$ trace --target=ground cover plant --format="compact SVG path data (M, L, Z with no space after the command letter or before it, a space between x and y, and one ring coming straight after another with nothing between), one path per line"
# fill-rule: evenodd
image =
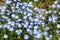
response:
M0 0L0 40L60 40L60 0Z

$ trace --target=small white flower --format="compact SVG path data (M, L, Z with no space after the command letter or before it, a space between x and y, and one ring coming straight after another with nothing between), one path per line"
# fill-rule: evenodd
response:
M58 30L55 31L58 33L60 32L59 30Z
M34 26L34 29L38 29L38 26Z
M60 28L60 24L57 24L57 28Z
M6 34L4 34L4 38L8 38L8 35Z
M50 40L50 38L49 37L45 37L46 40Z
M60 12L58 13L59 15L60 13Z
M56 5L54 4L53 3L52 8L56 8Z
M11 15L13 19L14 18L17 16L14 14Z
M9 31L14 31L14 28L11 28L10 26Z
M38 33L36 36L36 38L40 38L41 36L42 35Z
M58 2L59 1L55 1L54 4L57 4Z
M59 5L58 3L57 8L60 8L60 4Z
M17 15L16 14L15 19L18 19L20 17Z
M27 19L27 16L23 16L23 19Z
M55 10L52 12L57 13L57 11Z
M47 12L52 13L52 11L50 10Z
M29 39L29 35L25 34L24 37L24 39Z
M40 1L38 0L33 0L36 1Z
M38 31L35 29L33 30L33 34L37 34Z
M52 17L49 16L48 21L52 21L53 20Z
M21 34L22 32L22 30L21 29L14 31L18 34Z

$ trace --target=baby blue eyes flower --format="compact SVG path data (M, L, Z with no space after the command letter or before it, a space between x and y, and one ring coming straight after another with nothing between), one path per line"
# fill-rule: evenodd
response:
M58 4L58 1L55 1L54 4Z
M18 0L13 0L16 2Z
M14 28L10 27L9 30L10 31L14 31Z
M27 39L25 40L29 39L29 35L25 34L24 37L24 39Z
M23 19L27 19L27 16L23 16Z
M33 0L38 2L40 0Z
M58 14L60 15L60 11Z
M4 34L4 38L8 38L8 35L6 34Z
M4 3L9 4L13 1L6 0L7 1Z
M53 3L52 8L56 8L56 5L54 4Z
M2 25L0 25L0 28L2 28Z
M58 30L56 30L56 33L60 33L60 31Z
M60 8L60 4L59 5L58 3L57 8Z
M57 24L57 28L60 28L60 24Z
M21 34L22 32L22 30L21 29L14 31L18 34Z
M49 16L48 21L52 21L52 17Z

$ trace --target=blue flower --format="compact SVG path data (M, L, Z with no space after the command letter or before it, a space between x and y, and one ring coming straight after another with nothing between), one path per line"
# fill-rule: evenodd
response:
M29 35L25 34L24 37L24 39L29 39Z

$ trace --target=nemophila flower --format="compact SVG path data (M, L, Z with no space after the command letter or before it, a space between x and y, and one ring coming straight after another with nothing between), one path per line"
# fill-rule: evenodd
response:
M52 21L53 20L51 16L49 16L48 19L48 21Z
M47 36L48 34L48 32L46 31L44 31L44 35Z
M51 36L53 35L49 35L49 38L53 37Z
M23 6L22 5L22 9L25 9L27 7Z
M2 16L2 18L6 18L6 16Z
M60 24L57 24L57 28L60 28Z
M11 16L12 18L16 18L14 17L17 15L13 14Z
M50 11L49 9L48 13L52 13L51 9Z
M13 22L9 20L7 23L7 24L11 24Z
M57 8L60 8L60 4L59 5L58 3Z
M13 1L6 0L5 3L8 4L9 4Z
M39 8L35 7L34 9L35 11L40 13L41 10Z
M7 27L6 23L5 26L4 24L2 28L7 28Z
M15 26L15 22L13 20L11 23L11 26Z
M55 11L54 9L53 13L57 13L56 9Z
M11 27L10 26L9 31L13 31L12 32L15 30L13 29L15 28Z
M38 33L37 29L34 29L33 32L34 36L35 35Z
M6 34L4 34L4 38L8 38L8 35Z
M16 2L17 2L17 0L13 0Z
M1 12L5 12L5 9L1 9Z
M35 17L34 21L37 22L40 20L36 18Z
M8 22L12 19L8 18L7 21Z
M11 6L12 10L14 10L14 6Z
M56 8L56 5L54 4L53 3L52 8Z
M8 17L6 16L1 16L3 17L1 18L8 19Z
M18 19L20 17L17 15L16 14L15 19Z
M16 22L18 22L22 21L22 19L17 19Z
M58 1L55 1L54 4L58 4Z
M30 25L34 25L34 23L32 22L30 22Z
M1 9L4 7L0 6L0 10Z
M25 11L22 13L25 15L27 15L27 12Z
M27 2L23 2L22 5L26 7L27 5L28 7L28 3Z
M38 0L33 0L36 1L40 1Z
M29 33L29 35L32 35L32 30L29 28L26 29L27 33Z
M29 39L29 35L27 34L25 34L24 37L24 39L27 39L25 40Z
M23 19L27 19L27 16L23 16Z
M32 2L31 0L28 4L28 7L33 7Z
M7 28L8 30L11 26L12 25L7 24Z
M20 2L19 2L21 4L18 4L22 6L24 4Z
M34 29L38 29L39 26L34 26Z
M31 16L27 19L32 20L33 20Z
M44 15L43 17L42 15L42 19L45 19Z
M21 31L23 30L19 29L15 31L15 33L20 34L23 32Z
M49 37L45 37L46 40L50 40L50 38Z
M0 28L2 28L2 25L0 25Z
M43 29L45 30L43 31L47 31L51 28L47 27Z
M29 8L27 6L26 10L29 12L33 13L33 11Z
M46 11L44 12L47 14L50 12Z
M19 18L19 16L14 14L12 14L11 17L17 19Z
M35 37L36 38L40 38L41 36L42 35L38 33Z
M56 30L56 33L60 33L60 30Z
M60 13L60 12L58 13L59 15Z
M27 16L32 16L32 13L28 13Z
M15 7L15 3L14 2L11 7L13 6L14 7ZM18 3L18 2L17 1L17 3Z
M43 26L45 26L45 23L43 22L40 24Z
M16 23L16 25L20 28L23 26L19 23Z
M57 18L57 16L52 16L53 20L53 22L56 22Z
M28 25L27 28L33 28L33 26L32 25Z

